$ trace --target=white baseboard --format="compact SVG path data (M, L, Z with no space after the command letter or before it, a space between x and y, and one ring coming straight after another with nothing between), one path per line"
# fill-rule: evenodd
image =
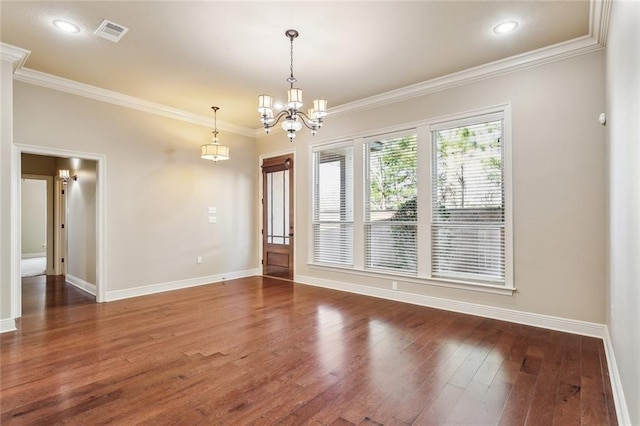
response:
M295 281L299 283L322 287L370 296L424 306L451 311L501 320L516 323L604 339L606 328L605 324L600 324L552 316L509 309L442 298L354 284L297 275Z
M227 280L259 275L259 269L252 269L248 270L240 271L226 273L183 280L156 284L144 286L121 290L108 291L106 294L106 300L107 302L169 291L219 282Z
M23 253L21 256L22 259L37 258L42 257L46 257L46 253L42 252L44 253Z
M11 318L12 319L4 319L0 320L0 334L2 333L16 331L17 329L15 322L15 319Z
M94 296L96 295L96 285L90 283L72 275L68 274L65 277L65 281L70 284Z
M618 369L612 342L608 327L605 327L604 346L608 367L609 374L611 383L617 418L620 425L632 425L630 415L624 394L620 375Z

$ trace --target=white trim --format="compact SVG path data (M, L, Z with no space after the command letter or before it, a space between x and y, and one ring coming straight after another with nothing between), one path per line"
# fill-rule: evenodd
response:
M13 76L15 80L52 89L81 96L92 99L141 111L211 128L212 122L211 118L153 102L105 89L26 68L16 70ZM231 123L218 120L217 124L219 129L241 135L255 138L256 131L250 128Z
M562 60L599 50L605 47L612 0L590 0L589 35L587 35L471 68L337 106L328 110L328 119L421 96L495 77L503 74ZM3 60L8 60L14 63L14 79L28 83L82 96L203 126L210 127L210 118L175 108L156 103L29 69L23 67L30 52L4 43L0 43L0 51ZM231 123L218 121L218 125L222 130L259 139L267 136L262 127L254 129ZM274 131L280 131L277 126Z
M518 55L485 64L461 71L376 95L348 103L329 109L327 118L332 118L390 104L473 83L527 68L543 65L602 49L602 47L594 37L584 36L578 38Z
M607 325L559 317L485 305L411 293L335 281L300 275L296 279L297 284L309 285L407 303L439 309L532 326L602 339L605 352L617 419L620 425L632 425L631 419L624 393L621 379L617 365L613 346Z
M105 302L105 298L107 282L106 271L106 235L104 222L106 217L106 155L97 154L46 147L13 143L12 148L12 161L11 226L12 230L11 237L11 288L12 295L11 318L19 318L22 314L22 302L19 253L21 252L21 242L19 237L20 227L20 193L19 184L21 177L21 154L26 153L66 158L78 158L97 161L96 202L96 287L97 291L96 302Z
M334 264L326 264L310 262L306 265L313 269L324 270L330 272L336 272L373 278L380 278L407 283L411 283L459 289L487 293L511 296L511 295L518 290L514 287L506 287L502 285L497 285L473 282L435 277L423 277L415 275L408 275L392 271L356 269L351 267Z
M298 275L297 283L305 284L396 301L478 316L565 332L592 337L603 338L605 334L606 326L602 324L588 322L540 314L497 307L436 297L355 284Z
M504 180L503 185L505 208L504 216L505 220L504 228L505 234L505 245L504 249L505 257L505 285L515 287L514 242L514 225L513 217L514 213L513 190L513 158L512 154L513 150L511 102L503 108L503 138L504 142L503 146L504 166L503 174Z
M438 125L443 122L455 121L473 116L483 116L498 113L502 113L507 109L511 109L511 102L504 102L495 105L438 116L400 124L392 125L381 128L369 129L315 142L308 145L312 148L312 152L323 149L323 147L328 146L332 147L349 146L356 138L368 138L382 135L390 133L415 131L420 127Z
M608 29L610 18L612 0L590 0L590 11L589 34L595 39L600 46L605 47L608 33Z
M96 288L95 284L93 284L79 278L69 274L65 275L65 281L69 284L94 296L96 295Z
M505 281L505 285L500 285L431 276L431 266L427 271L422 261L418 262L419 272L428 271L428 275L407 275L397 272L370 271L355 265L364 264L364 252L361 259L357 258L354 250L354 267L314 262L313 257L313 237L312 230L308 230L308 256L307 263L310 267L372 277L385 276L398 279L402 281L505 295L512 295L515 291L513 259L513 210L511 188L512 177L511 154L511 102L424 119L418 121L363 131L353 134L338 137L308 145L309 154L308 189L310 195L309 208L311 221L313 214L313 153L328 148L346 147L350 146L354 148L354 160L357 141L364 141L383 136L413 133L424 136L428 134L428 140L418 139L418 156L423 150L419 147L428 143L426 150L432 155L431 138L433 128L448 128L471 122L475 123L493 118L501 118L504 123L503 134L505 141L504 145L505 175L505 199L507 207L505 214L505 257ZM429 224L431 220L431 187L432 161L429 161L429 180L426 186ZM356 220L364 214L354 211L354 249L356 234ZM421 257L418 259L430 259L431 253L426 257ZM419 171L419 176L424 177L424 173ZM421 195L421 184L417 189ZM363 160L363 174L366 162ZM423 242L422 249L428 248ZM354 199L356 205L362 205ZM419 201L425 197L419 197Z
M351 244L353 248L353 269L364 269L366 264L366 249L365 214L366 210L365 205L365 201L368 197L369 188L364 179L358 178L356 172L358 170L365 172L369 165L365 158L365 138L355 138L352 143L352 202L353 208L352 221L353 231ZM312 186L309 191L311 201L313 201L314 189ZM314 246L313 233L309 240ZM310 247L309 252L314 252ZM311 214L314 214L313 210L310 210ZM312 185L314 181L309 181ZM363 176L368 176L368 173ZM312 222L314 217L311 217Z
M109 291L106 295L106 301L110 302L112 301L165 292L175 290L198 286L211 284L227 280L249 277L259 275L259 268L225 273L182 280L149 285L119 290Z
M16 331L17 329L15 321L15 319L11 318L9 319L1 319L0 322L0 334L2 333Z
M21 255L22 251L21 232L22 221L21 214L21 181L22 177L21 172L21 152L18 146L12 143L11 146L11 158L10 171L11 175L10 188L11 186L10 196L11 200L10 205L10 251L9 255L10 259L10 295L10 317L14 319L20 317L22 313L22 288L21 265Z
M513 239L513 233L512 174L511 103L507 102L498 107L483 108L480 112L471 111L467 113L450 115L448 120L438 120L429 127L429 146L431 159L429 162L430 166L429 185L429 209L434 205L432 185L433 169L435 162L435 155L434 142L432 136L433 132L480 123L500 120L502 125L503 188L505 209L504 214L504 230L505 236L504 247L505 265L504 278L505 288L514 290ZM431 211L429 211L429 229L433 229ZM432 271L430 267L429 272L429 278L439 280L440 278L431 276Z
M0 59L3 61L7 61L12 63L14 72L19 69L23 67L31 51L7 44L3 42L0 42Z
M607 361L608 369L616 412L619 425L632 425L630 414L628 408L624 394L622 383L616 361L613 345L608 327L605 326L604 343L604 348Z

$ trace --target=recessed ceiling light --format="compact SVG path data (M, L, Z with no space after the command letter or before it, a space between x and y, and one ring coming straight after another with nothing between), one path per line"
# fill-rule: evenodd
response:
M80 32L80 28L76 25L72 23L62 20L53 20L53 25L60 30L69 33L78 33Z
M513 21L507 21L499 24L494 27L493 31L497 34L501 34L513 31L518 27L518 23L519 22L511 20Z

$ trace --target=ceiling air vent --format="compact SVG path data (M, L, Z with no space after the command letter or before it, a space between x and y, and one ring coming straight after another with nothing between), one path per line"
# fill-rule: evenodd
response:
M124 35L129 29L123 26L107 20L104 20L97 29L94 34L100 37L113 42L118 42Z

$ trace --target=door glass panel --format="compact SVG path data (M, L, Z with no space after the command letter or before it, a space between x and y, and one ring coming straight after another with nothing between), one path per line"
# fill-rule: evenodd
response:
M289 245L289 171L285 170L269 173L267 173L267 234L267 243L276 244Z

